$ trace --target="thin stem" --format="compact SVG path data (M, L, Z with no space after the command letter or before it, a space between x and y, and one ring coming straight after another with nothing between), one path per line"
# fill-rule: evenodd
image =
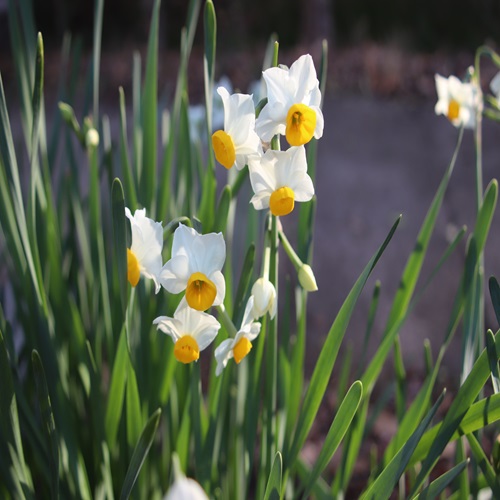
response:
M237 330L227 312L223 304L217 306L218 314L218 318L221 323L227 331L229 336L234 338L237 334Z

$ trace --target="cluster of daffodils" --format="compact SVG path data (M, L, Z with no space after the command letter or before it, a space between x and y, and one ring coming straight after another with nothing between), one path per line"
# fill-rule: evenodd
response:
M127 250L128 280L135 287L142 277L153 281L157 294L162 287L171 294L183 294L173 316L158 316L153 322L157 329L169 336L174 343L174 358L185 364L198 360L201 352L211 344L220 332L222 321L229 336L215 348L216 374L220 375L232 358L238 364L247 356L261 330L261 324L258 320L267 314L272 318L276 315L277 305L276 289L269 279L270 247L264 249L262 276L253 285L239 329L235 327L225 311L223 303L226 291L225 280L222 272L226 256L226 246L222 233L200 234L193 228L180 224L174 232L170 258L166 263L162 262L163 240L163 225L147 217L144 208L132 214L127 207L125 213L131 224L131 247ZM293 211L295 202L310 201L314 194L313 182L308 174L305 146L313 137L320 138L323 132L323 116L320 108L321 96L318 80L311 56L307 55L298 59L290 68L276 67L264 71L263 77L267 87L267 101L257 117L252 95L233 93L221 86L216 90L222 101L224 112L224 127L213 134L212 143L217 160L227 169L235 168L240 170L247 166L254 194L250 201L257 210L269 209L274 216L285 216ZM308 291L315 291L317 287L311 268L300 260L280 230L280 237L297 270L300 284ZM269 143L276 137L273 145L279 144L279 135L285 136L290 147L283 151L270 148ZM217 318L211 314L212 307L217 309Z
M153 322L159 330L167 334L174 341L174 354L177 360L186 364L198 360L201 352L211 344L222 326L213 315L206 312L213 306L219 306L219 313L225 314L222 304L225 294L225 281L222 273L226 252L225 242L222 233L200 234L195 230L182 224L174 232L171 257L166 263L162 265L163 233L162 224L145 216L145 209L136 210L133 216L127 207L125 213L130 222L132 239L131 246L127 251L128 280L132 286L136 287L141 277L154 281L156 293L162 288L173 294L185 293L172 317L164 316L157 317ZM232 357L239 364L252 349L252 342L260 332L260 323L255 321L268 312L273 316L276 312L275 301L276 294L273 285L268 281L257 280L252 290L239 332L231 325L235 332L234 338L223 341L215 351L218 376Z
M254 195L250 201L257 210L270 210L274 216L284 216L292 212L296 202L303 202L311 200L314 194L313 182L307 172L305 146L313 137L318 139L322 136L324 121L320 107L321 95L314 65L310 55L303 55L289 67L271 67L262 73L267 89L267 101L257 118L252 95L235 93L231 95L225 88L221 87L217 90L222 99L224 110L224 128L215 132L212 137L212 143L217 161L228 169L235 167L239 170L248 165L250 180ZM290 148L284 151L269 149L269 142L277 135L285 136Z

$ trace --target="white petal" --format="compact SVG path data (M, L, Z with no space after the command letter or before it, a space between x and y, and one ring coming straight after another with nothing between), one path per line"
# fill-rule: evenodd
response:
M225 280L223 275L221 271L217 271L209 275L209 279L213 282L216 287L217 291L216 297L214 301L213 306L217 306L223 303L225 296Z
M294 80L296 88L295 102L303 102L310 97L309 96L315 88L319 87L319 82L318 82L312 57L308 54L302 56L296 61L292 65L289 72L290 78Z
M208 276L212 274L213 272L221 270L224 264L226 255L226 246L222 233L210 233L203 235L199 235L193 242L192 248L190 250L190 257L194 263L190 263L190 269L194 272L201 272Z
M179 254L168 261L163 267L159 275L159 282L169 292L174 294L182 292L186 288L188 280L190 276L189 261L186 255Z
M181 223L175 231L172 246L172 257L179 255L185 255L189 257L189 250L192 246L193 242L198 234L194 229L184 225Z
M175 480L175 481L163 499L164 500L209 500L209 498L199 484L195 480L184 477Z
M314 133L314 137L317 139L321 138L323 134L324 124L324 119L323 114L320 108L316 106L311 106L311 110L312 108L316 113L316 125Z
M175 343L182 335L182 323L178 319L172 318L165 316L161 316L154 319L153 324L156 325L158 330L160 330L170 336Z
M216 372L216 376L219 376L222 372L222 370L226 367L228 362L233 356L234 339L230 339L223 340L220 344L216 349L214 353L215 358L217 363Z

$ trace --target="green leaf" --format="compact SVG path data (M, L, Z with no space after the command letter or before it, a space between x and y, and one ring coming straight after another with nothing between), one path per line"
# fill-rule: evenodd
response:
M384 336L403 318L406 312L415 288L435 225L450 178L454 168L462 140L463 132L463 127L460 132L456 147L450 163L446 171L430 206L417 238L414 249L409 257L402 276L398 290L395 296L389 316Z
M156 183L157 161L157 127L158 129L157 110L158 106L157 101L158 55L158 40L160 5L160 0L155 0L150 26L146 65L146 71L142 99L142 111L143 151L142 170L140 182L141 202L143 206L154 207L155 198L154 195ZM156 212L151 210L152 215Z
M220 195L216 213L215 217L214 232L225 232L228 220L228 216L230 204L232 199L231 188L228 184L223 189Z
M362 497L364 499L388 499L402 474L403 474L408 463L417 445L429 424L436 413L444 398L445 392L444 390L431 409L405 444L398 452L391 461L382 471L371 485L365 492Z
M139 392L137 382L135 371L129 356L128 357L127 367L126 392L126 417L127 439L130 451L132 450L138 440L143 424Z
M161 410L159 407L151 416L145 426L133 453L124 481L121 492L120 497L121 500L128 499L151 446L157 429L161 414Z
M121 161L123 178L128 199L128 206L133 212L137 207L137 197L135 181L130 162L129 155L127 136L126 108L125 103L125 96L123 88L119 87L119 98L120 106L119 104L120 116L120 159Z
M422 490L423 491L412 500L432 500L439 497L444 490L449 485L454 481L456 477L462 473L469 463L468 459L461 462L435 480Z
M95 13L93 34L93 59L92 64L93 74L92 72L93 80L92 79L93 86L93 119L94 123L97 123L99 119L99 86L100 66L101 46L102 30L103 14L104 0L95 0L95 4L94 13Z
M20 430L17 404L6 346L2 333L0 329L0 379L2 382L2 390L0 390L0 434L9 446L11 450L11 459L16 461L12 465L14 470L12 472L21 484L25 484L29 491L33 491L31 480L28 475L25 462Z
M447 413L436 435L429 448L425 449L425 458L412 490L412 494L416 493L434 466L446 446L453 438L454 434L460 426L465 416L490 375L489 362L486 350L483 350L473 367L469 375L460 388ZM500 345L500 334L495 335L495 343L497 350ZM419 451L417 447L415 454Z
M285 455L289 461L286 468L293 464L303 444L312 425L324 394L326 390L341 343L358 298L373 269L390 241L399 223L399 217L392 227L385 241L369 262L353 287L337 315L328 334L316 364L304 401L296 428L296 432L289 453Z
M483 428L490 424L500 420L500 393L483 399L472 405L468 410L460 424L459 429L453 433L450 442L457 439L462 435L471 433ZM410 465L413 465L425 458L441 427L442 423L439 423L426 432L422 438L411 460Z
M488 330L486 334L486 346L491 374L493 388L495 393L500 393L500 378L498 361L500 357L495 345L495 339L492 331Z
M476 463L482 471L487 482L493 493L493 498L500 498L500 480L484 451L480 443L473 433L465 435L469 443L469 444Z
M113 240L114 244L113 248L114 256L113 262L115 262L117 267L120 293L120 304L124 321L127 304L127 254L126 231L126 222L124 196L122 185L119 179L115 178L112 185L112 204L113 226Z
M255 256L255 244L253 243L248 247L243 264L234 302L233 318L233 323L239 325L243 316L245 304L245 299L249 289L253 275L253 271Z
M321 448L321 450L312 470L308 476L308 481L302 498L307 498L310 491L321 474L332 458L349 427L355 415L362 397L363 389L360 381L355 381L344 398L336 414Z
M489 280L489 289L492 303L497 321L497 322L500 327L500 287L496 278L492 276Z
M271 470L266 487L264 495L263 500L278 500L282 497L280 496L282 477L282 456L280 452L277 452L275 456Z
M58 438L53 415L51 403L46 380L45 373L41 359L37 351L33 349L32 354L32 362L40 411L44 425L49 441L50 453L49 453L51 477L51 498L59 498L59 455Z
M126 330L124 327L121 333L113 366L107 405L105 416L105 429L109 448L112 452L116 443L116 438L121 417L126 383L128 354L126 336Z
M41 103L43 94L44 63L44 52L43 39L41 33L38 33L37 40L37 53L35 71L35 78L32 103L33 113L33 119L31 141L31 153L32 157L37 154L38 139L40 124Z

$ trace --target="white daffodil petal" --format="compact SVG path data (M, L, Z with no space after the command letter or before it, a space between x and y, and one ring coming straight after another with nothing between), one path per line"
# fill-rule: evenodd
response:
M165 316L161 316L153 319L153 324L157 326L157 328L171 337L175 343L182 335L182 323L178 319L172 318Z
M209 500L209 498L199 484L195 480L185 477L181 477L176 479L162 500Z
M216 271L210 275L209 278L212 281L216 288L217 292L213 305L217 306L223 303L225 296L225 280L223 275L221 271Z
M222 341L215 351L214 354L217 363L216 372L216 376L219 376L227 365L228 362L233 356L234 339L227 339Z
M190 275L189 268L189 261L187 255L177 255L168 261L163 267L159 275L159 282L168 292L175 294L182 292L186 287Z

